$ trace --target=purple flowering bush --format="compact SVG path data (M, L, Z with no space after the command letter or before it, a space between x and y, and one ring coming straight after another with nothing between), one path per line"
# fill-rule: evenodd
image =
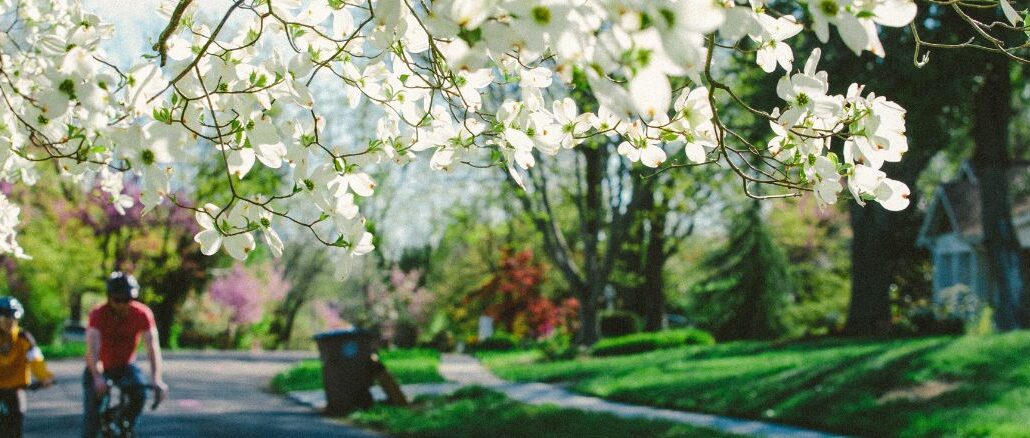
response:
M290 282L285 279L283 270L266 263L251 268L237 262L228 272L213 279L208 288L208 295L213 303L224 309L226 315L228 347L239 346L245 333L258 338L266 329L267 324L263 324L272 306L278 301L283 299L291 286Z

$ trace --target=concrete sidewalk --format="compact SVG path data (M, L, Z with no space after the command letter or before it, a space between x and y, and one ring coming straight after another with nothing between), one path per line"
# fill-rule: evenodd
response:
M625 418L640 418L666 420L735 434L766 437L830 438L836 435L764 422L619 403L608 401L600 398L580 395L552 384L540 383L518 383L504 381L493 374L474 358L463 354L444 354L438 371L449 383L433 384L404 385L403 390L409 398L424 394L448 394L464 386L482 386L503 393L511 399L534 405L555 405L561 407L610 414ZM325 406L324 391L293 391L288 395L296 401L320 409ZM385 400L385 396L377 386L372 391L377 400Z

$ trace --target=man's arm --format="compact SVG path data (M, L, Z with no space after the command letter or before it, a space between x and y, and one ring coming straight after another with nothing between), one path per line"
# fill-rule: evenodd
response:
M99 360L101 337L99 330L93 327L88 327L85 333L87 350L86 355L86 362L87 368L92 376L93 380L93 388L99 395L107 391L106 382L102 375L102 370L100 369Z
M149 330L145 331L143 335L150 360L152 380L152 384L157 388L157 397L163 399L168 389L162 378L162 359L159 341L159 337L156 326L151 326Z
M98 365L99 361L100 337L99 331L95 328L90 327L86 329L85 335L87 347L86 356L86 362L87 368L94 378L96 378L101 375L101 372Z

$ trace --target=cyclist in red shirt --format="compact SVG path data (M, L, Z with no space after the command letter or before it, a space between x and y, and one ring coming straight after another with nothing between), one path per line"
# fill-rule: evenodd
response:
M155 389L155 396L163 399L167 392L167 385L163 382L161 370L162 362L157 330L152 311L145 304L135 301L139 292L139 285L132 275L116 271L107 280L107 302L90 311L86 333L87 346L86 369L83 376L84 400L84 438L95 438L100 428L98 409L100 396L107 392L109 379L129 396L129 416L134 424L138 426L139 416L144 406L146 395L144 379L140 370L134 363L135 351L141 337L144 341L150 358L151 382Z

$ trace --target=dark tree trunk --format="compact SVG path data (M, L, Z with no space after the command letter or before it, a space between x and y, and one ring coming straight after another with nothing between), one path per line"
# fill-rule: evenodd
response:
M642 317L647 313L648 292L647 275L649 257L647 244L649 243L648 222L648 216L654 208L654 178L643 178L643 173L635 170L631 174L632 184L632 196L627 209L627 226L622 231L624 244L618 248L619 268L622 272L621 283L617 284L621 297L621 304L622 308ZM612 230L617 232L621 230Z
M981 203L981 219L983 230L983 246L987 263L988 283L994 286L994 295L990 298L994 311L996 327L1004 331L1017 329L1024 325L1026 315L1022 305L1022 296L1026 293L1023 279L1025 274L1021 265L1019 242L1014 230L1011 214L1008 173L1011 163L1008 147L1008 127L1012 112L1010 107L1011 87L1008 62L1000 57L994 57L987 62L983 70L983 84L974 97L974 106L972 135L975 145L972 164L979 183Z
M191 290L197 290L202 283L203 279L199 277L195 278L189 275L189 271L176 270L154 280L154 291L162 300L150 305L154 313L156 326L158 330L160 345L169 348L171 339L171 329L175 322L175 316L186 300ZM183 241L179 245L186 245Z
M77 291L72 293L70 300L70 308L69 321L74 323L81 324L82 316L82 306L81 302L82 296L82 292Z
M664 264L666 259L665 244L666 237L665 232L666 211L663 209L653 210L648 237L646 261L643 267L644 281L642 285L640 297L644 303L642 315L644 322L644 330L649 331L657 331L662 329L665 310L664 283L662 278Z
M906 125L910 132L910 149L901 162L885 166L886 173L912 188L911 205L902 212L889 212L873 201L862 207L851 201L850 220L853 236L851 246L851 298L845 330L847 335L862 336L884 335L890 330L892 318L890 288L901 276L907 294L921 297L929 293L929 284L924 279L903 271L929 258L927 252L917 246L916 242L923 215L916 206L919 201L918 191L914 189L917 179L933 157L949 140L948 130L943 126L941 107L929 106L914 98L911 91L896 91L899 95L914 100L899 100L900 105L909 109Z
M632 197L627 207L627 221L621 240L626 243L618 248L619 265L625 284L619 284L623 308L641 316L646 331L656 331L663 328L665 308L664 283L662 276L665 262L668 257L666 226L669 210L668 203L659 198L659 191L670 189L673 178L647 175L651 171L638 169L631 174L633 185Z
M604 212L602 186L605 175L606 153L600 148L582 148L585 164L585 196L582 222L584 239L584 261L587 291L582 298L581 307L580 330L578 343L582 345L591 345L598 340L597 314L598 300L607 281L607 274L602 272L603 268L600 258L600 235L602 220L601 216Z
M175 314L178 306L170 302L164 301L153 306L152 307L155 319L156 326L159 334L159 341L162 347L169 348L171 339L171 328L173 324Z
M877 205L868 204L864 207L854 203L851 207L851 223L853 231L851 254L852 267L851 272L852 295L847 319L846 332L851 335L864 336L885 334L891 327L890 297L889 292L894 270L895 253L883 238L888 235L892 224L887 211Z
M294 299L288 297L282 304L278 310L271 331L274 335L272 349L279 349L287 346L292 336L292 330L298 313L305 301Z
M275 311L275 316L272 321L270 329L273 339L272 349L279 349L287 346L291 338L297 315L302 307L312 298L312 289L315 282L319 281L324 270L329 266L329 262L324 252L306 253L300 246L288 251L282 262L284 271L287 275L292 285L284 298ZM367 293L363 290L366 303L368 298Z

